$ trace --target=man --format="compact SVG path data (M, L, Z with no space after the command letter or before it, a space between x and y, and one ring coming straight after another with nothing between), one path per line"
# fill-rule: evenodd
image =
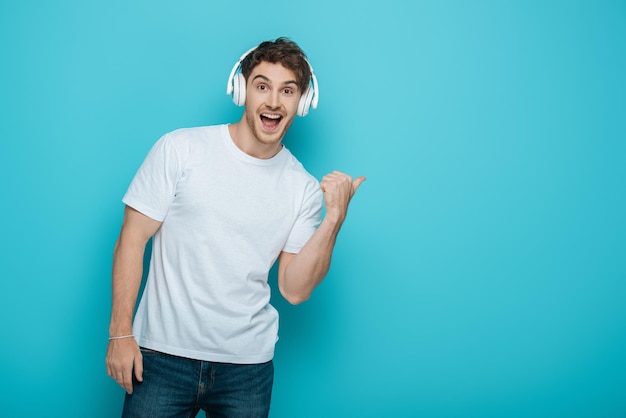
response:
M305 55L293 41L283 38L262 43L243 57L230 74L229 87L237 103L246 105L239 123L178 130L165 135L155 144L137 173L123 199L126 206L120 235L114 250L112 312L106 361L108 374L126 390L124 417L193 417L202 409L210 417L268 417L273 379L273 353L277 338L278 314L269 303L268 272L278 258L278 284L280 292L292 305L305 301L327 274L337 234L345 218L350 200L365 178L354 178L337 171L325 176L319 184L281 143L296 115L305 115L318 94L317 83ZM133 314L142 276L142 260L147 241L154 237L149 276L133 323ZM327 214L320 220L323 199ZM242 73L233 75L240 64Z

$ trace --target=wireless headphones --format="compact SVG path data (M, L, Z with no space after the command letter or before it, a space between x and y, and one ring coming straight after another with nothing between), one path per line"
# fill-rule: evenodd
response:
M244 53L239 59L232 69L228 79L226 95L232 95L233 101L237 106L244 106L246 98L246 79L240 71L242 61L252 52L258 48L255 46ZM311 74L311 82L300 98L297 111L297 115L302 117L307 115L311 106L313 109L317 108L319 94L319 90L316 77L310 64L305 58L306 61L309 66Z

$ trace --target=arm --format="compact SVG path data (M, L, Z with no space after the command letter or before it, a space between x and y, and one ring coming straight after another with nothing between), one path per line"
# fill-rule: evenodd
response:
M320 187L324 193L324 201L326 208L326 215L318 228L298 254L282 252L279 257L278 283L281 294L292 304L297 304L307 300L316 286L320 283L326 275L330 267L331 258L338 233L346 217L349 203L354 194L366 177L359 177L354 180L349 176L337 171L323 177Z
M151 236L159 229L161 223L146 216L130 207L126 206L120 235L114 249L112 284L112 310L109 331L111 337L132 335L132 320L143 271L143 257L146 245ZM133 369L137 380L141 381L143 369L141 353L134 338L109 340L106 358L107 373L123 387L128 393L132 393L132 377Z

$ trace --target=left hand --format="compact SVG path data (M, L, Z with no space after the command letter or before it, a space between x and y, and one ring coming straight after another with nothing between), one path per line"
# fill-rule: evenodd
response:
M356 192L359 187L366 178L361 176L353 180L351 176L338 171L334 171L324 176L319 186L324 194L324 199L326 207L326 212L327 216L335 216L341 221L345 218L350 200Z

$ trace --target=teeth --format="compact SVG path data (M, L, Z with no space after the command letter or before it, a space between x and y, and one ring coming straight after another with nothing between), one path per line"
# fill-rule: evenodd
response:
M273 119L278 119L282 116L279 115L269 114L264 114L260 115L266 118Z

